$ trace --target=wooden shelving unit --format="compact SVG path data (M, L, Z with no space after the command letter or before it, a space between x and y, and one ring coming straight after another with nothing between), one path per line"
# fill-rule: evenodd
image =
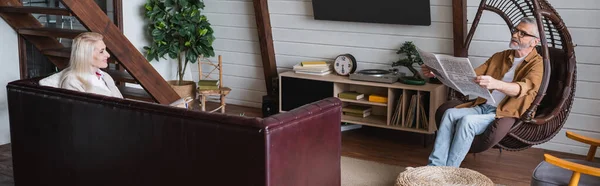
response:
M305 104L328 97L337 97L338 94L345 91L354 91L365 94L365 98L357 100L340 99L345 105L352 104L368 106L372 107L371 115L364 118L344 115L342 115L342 122L383 128L397 130L428 134L434 133L437 129L435 123L435 112L438 107L446 101L446 97L447 87L439 84L428 84L420 86L402 84L397 82L392 84L371 82L350 80L348 77L331 74L323 76L300 74L290 71L279 74L279 78L280 97L279 104L280 112L284 112ZM428 123L424 124L421 120L417 119L412 127L405 127L406 114L410 100L413 95L420 97L422 101L418 101L418 104L423 104L425 110ZM388 103L369 102L367 96L371 94L383 95L388 97ZM395 112L399 112L400 122L394 126L393 116ZM404 95L399 110L397 106L401 94ZM418 117L421 113L420 109L416 109L416 116Z

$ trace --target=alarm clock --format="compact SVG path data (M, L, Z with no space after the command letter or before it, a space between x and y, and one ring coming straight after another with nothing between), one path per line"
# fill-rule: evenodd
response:
M343 54L336 57L333 66L334 66L334 70L338 75L342 75L345 76L350 74L357 70L357 63L355 57L350 54Z

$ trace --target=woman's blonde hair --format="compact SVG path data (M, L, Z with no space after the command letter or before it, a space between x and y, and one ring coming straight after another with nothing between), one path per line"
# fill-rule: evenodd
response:
M103 40L103 36L101 34L93 32L85 32L78 35L72 42L72 47L70 59L68 67L64 69L60 82L59 86L62 87L62 83L68 78L75 78L81 82L83 86L86 90L91 86L86 80L85 76L95 72L91 72L93 66L92 65L94 51L96 43Z

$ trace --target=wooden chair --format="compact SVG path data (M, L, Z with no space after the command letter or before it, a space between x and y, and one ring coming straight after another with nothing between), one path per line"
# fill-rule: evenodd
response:
M222 57L220 54L218 57L218 64L216 64L207 59L206 63L199 58L198 61L199 80L212 79L211 75L217 70L219 71L218 78L218 89L205 90L201 90L199 86L196 91L198 92L197 97L200 103L201 111L206 111L206 103L207 97L212 96L218 96L220 101L220 106L208 112L214 112L220 109L221 113L225 113L225 104L226 106L225 99L226 95L228 95L231 89L223 86L222 69ZM207 64L213 68L208 72L202 72L202 64Z
M594 162L595 153L597 148L600 144L600 139L591 138L567 131L566 136L574 140L585 143L590 145L590 146L586 160L562 159L556 157L548 154L544 154L544 161L539 164L534 171L531 182L531 186L552 185L567 185L571 186L582 185L600 185L600 162ZM587 175L581 176L582 173Z

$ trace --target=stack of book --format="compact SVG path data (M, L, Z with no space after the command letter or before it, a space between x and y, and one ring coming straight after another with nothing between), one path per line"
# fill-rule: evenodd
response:
M325 61L306 61L298 64L293 67L293 70L297 73L315 75L325 75L331 73L331 65L326 63Z
M369 116L371 113L372 108L368 106L352 105L348 105L342 108L342 110L344 115L352 116L357 117L361 117L363 118Z
M218 90L219 88L219 80L199 80L198 85L198 89L201 90Z

